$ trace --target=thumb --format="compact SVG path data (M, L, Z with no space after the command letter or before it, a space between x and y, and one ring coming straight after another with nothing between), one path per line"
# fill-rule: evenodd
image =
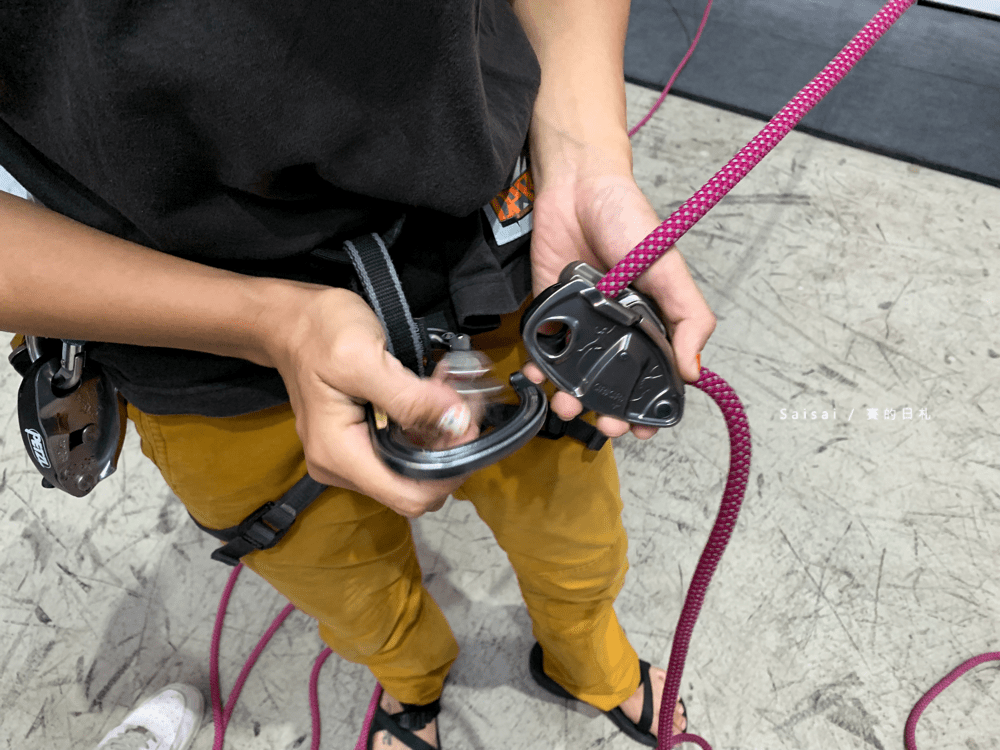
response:
M405 431L412 431L426 436L443 435L456 440L466 436L478 426L472 424L472 413L470 407L455 390L438 379L421 379L385 350L375 362L371 373L360 385L358 395L364 397L382 410Z

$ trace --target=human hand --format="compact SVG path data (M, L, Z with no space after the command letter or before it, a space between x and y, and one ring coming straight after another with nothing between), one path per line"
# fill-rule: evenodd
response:
M468 405L440 378L420 379L386 351L384 331L377 317L361 297L347 290L283 281L276 288L261 333L263 362L278 369L286 385L310 475L323 484L346 488L368 495L409 519L440 508L465 477L443 480L418 481L395 474L375 455L366 421L364 403L369 401L383 409L393 421L435 448L452 447L477 436Z
M531 254L534 291L536 295L558 280L559 272L572 261L583 260L604 273L661 223L659 218L631 176L630 169L593 160L584 170L569 170L564 174L548 172L535 197ZM674 247L659 259L635 282L635 286L655 301L669 333L681 376L688 382L694 382L699 376L699 354L715 327L716 320L695 283L679 251ZM583 411L580 402L568 393L560 392L551 401L552 408L562 419L570 419ZM607 416L599 416L597 428L613 438L622 435L630 428L627 422ZM527 377L539 384L545 378L535 364L530 364L523 369ZM656 434L656 428L634 425L631 431L642 440Z

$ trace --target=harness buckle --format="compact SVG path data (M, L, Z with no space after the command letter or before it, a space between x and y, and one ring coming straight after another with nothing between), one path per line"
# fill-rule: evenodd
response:
M280 502L269 501L255 510L240 523L235 533L228 539L229 543L212 551L211 558L231 566L238 565L241 557L250 551L268 549L276 545L286 535L297 515L295 510ZM233 543L241 541L245 543L238 552L232 547ZM248 543L253 550L244 548Z

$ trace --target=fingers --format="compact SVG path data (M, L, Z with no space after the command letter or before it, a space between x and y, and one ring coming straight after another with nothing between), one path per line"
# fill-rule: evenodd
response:
M352 414L345 420L330 417L303 441L309 473L319 482L352 490L371 497L402 515L411 518L440 509L450 494L468 478L463 476L445 480L418 480L398 475L387 467L375 454L367 425L362 422L355 422L356 415Z
M688 319L676 325L673 332L673 348L676 356L679 373L686 382L693 383L697 381L700 375L701 363L700 354L715 326L715 320L713 315L710 320L702 319L696 320Z
M379 458L372 444L363 404L367 401L380 406L392 420L405 429L421 430L435 446L442 435L446 447L475 437L478 433L468 406L454 389L439 380L421 380L387 352L382 327L375 315L359 296L345 290L301 285L286 289L288 300L275 308L283 313L285 336L269 339L269 361L281 372L296 418L296 428L303 446L310 474L319 482L364 493L409 518L441 507L449 495L466 477L430 481L416 480L395 474Z
M640 440L647 440L658 434L658 429L656 428L644 425L631 425L631 431L635 437Z
M641 290L653 297L670 332L671 342L680 375L688 383L697 381L700 371L699 355L715 329L716 319L691 275L686 263L677 248L673 247L649 269L637 284Z
M341 387L352 395L377 405L405 431L413 431L425 436L439 433L457 441L473 436L474 427L471 410L459 394L441 378L422 379L405 367L382 347L369 346L338 355L351 363Z

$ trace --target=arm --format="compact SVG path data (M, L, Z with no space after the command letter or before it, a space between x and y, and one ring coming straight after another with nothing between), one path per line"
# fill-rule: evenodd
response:
M542 76L529 136L533 159L533 179L540 192L550 183L575 177L566 168L585 172L602 166L631 175L632 155L627 132L623 56L630 0L513 0L513 7L538 57Z
M180 348L243 358L278 370L287 386L310 472L321 483L358 490L410 517L438 507L461 480L418 482L394 475L374 455L359 399L379 403L401 426L433 430L448 407L463 406L460 396L439 381L419 379L385 351L383 328L361 298L346 290L267 278L252 278L183 260L107 235L21 199L0 192L0 329L56 338L70 338Z
M542 77L529 134L536 193L532 256L533 285L536 293L555 282L564 265L582 259L601 270L610 268L661 223L659 218L639 189L632 175L632 153L627 131L623 57L629 6L628 0L513 0L513 6L539 59ZM715 318L695 284L677 248L666 253L635 284L656 301L668 327L682 376L690 382L698 379L698 355L715 327ZM572 417L582 409L577 401L562 392L553 399L553 407L562 418ZM627 424L603 416L597 425L609 436L624 434ZM632 430L638 437L649 437L656 431L637 426ZM528 368L525 372L537 382L542 378L539 370Z
M3 240L0 270L0 329L44 336L191 349L216 354L240 357L268 366L258 323L274 290L267 287L267 280L253 279L175 258L94 230L32 203L0 191L0 236Z

